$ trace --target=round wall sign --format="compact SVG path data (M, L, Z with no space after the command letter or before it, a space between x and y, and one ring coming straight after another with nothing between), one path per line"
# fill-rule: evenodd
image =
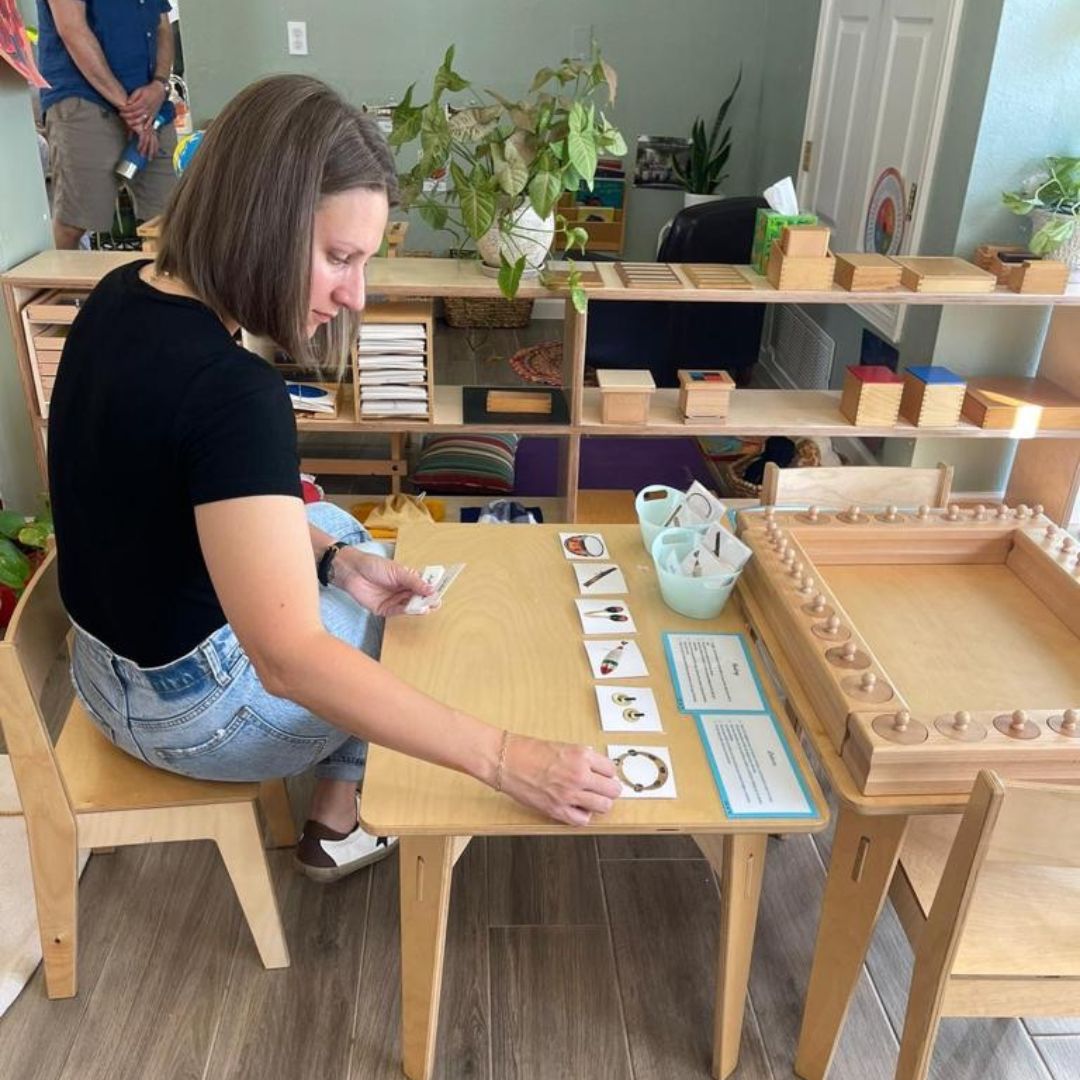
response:
M881 173L875 182L869 202L864 229L864 251L886 255L898 255L902 240L905 221L905 205L903 183L900 173L895 168L888 168Z

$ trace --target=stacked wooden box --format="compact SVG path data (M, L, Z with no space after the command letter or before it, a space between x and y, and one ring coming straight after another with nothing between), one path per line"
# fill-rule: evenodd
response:
M897 421L904 384L902 378L886 366L868 365L847 366L839 411L855 426L892 427Z
M899 412L904 419L918 427L946 427L958 424L965 395L966 385L965 380L948 369L936 366L909 366L904 373L903 389Z
M678 373L680 390L678 404L685 423L713 422L727 416L730 403L730 396L735 384L731 376L723 370L680 369Z
M48 417L49 403L69 329L87 295L82 291L61 289L48 291L35 296L21 311L25 335L30 348L31 371L41 417Z
M1019 246L983 244L976 249L974 262L977 266L995 275L999 285L1003 285L1015 293L1064 294L1068 283L1069 271L1067 264L1057 260L1043 259Z
M808 291L823 291L831 288L834 274L834 261L828 250L830 231L828 227L817 225L796 225L785 227L779 241L773 241L766 273L768 280L777 290Z

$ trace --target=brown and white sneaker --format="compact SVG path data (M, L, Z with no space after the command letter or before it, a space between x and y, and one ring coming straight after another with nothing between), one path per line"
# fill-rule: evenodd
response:
M308 820L305 824L296 850L295 861L297 868L308 877L323 883L336 881L364 867L382 860L395 850L398 842L396 837L377 837L366 832L359 823L348 833L338 832L315 820Z

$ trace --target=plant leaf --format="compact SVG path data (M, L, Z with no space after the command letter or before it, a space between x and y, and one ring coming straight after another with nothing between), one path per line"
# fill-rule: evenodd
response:
M452 45L447 50L442 64L436 73L434 81L433 96L437 99L444 90L459 91L469 87L470 83L453 70L452 65L456 46Z
M28 519L25 515L9 510L0 509L0 536L15 539L19 531L28 523Z
M1020 215L1024 215L1028 214L1039 205L1039 200L1033 198L1025 197L1017 193L1003 192L1002 197L1005 206L1012 212Z
M471 107L457 111L448 119L447 130L453 139L466 142L478 142L495 130L502 110L498 105L481 107Z
M528 167L517 147L511 139L503 145L503 158L495 164L494 174L501 190L511 197L519 195L525 188L528 181Z
M28 559L7 537L0 537L0 584L5 585L17 591L23 588L31 575L31 567Z
M570 299L576 311L580 314L586 314L588 305L588 300L586 292L583 286L578 284L570 286Z
M525 256L521 255L514 263L510 263L504 254L500 254L500 267L498 275L498 284L501 292L508 299L512 299L516 296L525 265Z
M557 76L556 71L548 67L542 67L535 75L529 89L529 93L534 93L549 81Z
M471 237L476 241L485 234L493 223L495 216L496 202L494 193L479 185L473 184L455 163L451 163L451 172L454 179L455 195L460 205L463 224Z
M449 214L446 206L432 200L421 202L418 208L421 218L435 230L442 230L446 225Z
M529 199L533 208L540 217L545 218L550 214L556 203L562 190L562 185L558 174L550 171L544 171L536 174L529 183L528 188Z
M591 132L576 131L571 128L567 136L567 150L570 163L591 190L593 178L596 170L598 157L596 145Z
M603 72L604 80L608 87L608 99L609 103L614 103L617 91L618 77L614 68L606 61L601 58L599 62Z

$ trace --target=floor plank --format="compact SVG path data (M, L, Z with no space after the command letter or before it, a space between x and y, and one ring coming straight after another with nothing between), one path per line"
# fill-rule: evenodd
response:
M75 998L51 1001L46 997L43 967L39 967L30 981L0 1020L0 1076L31 1080L52 1080L59 1076L79 1030L103 968L122 930L121 908L125 899L143 886L141 867L147 849L141 846L119 848L115 853L91 857L79 885L78 994Z
M637 835L596 837L600 860L639 859L703 859L702 852L689 836L661 836L641 834Z
M115 897L113 909L97 916L117 919L119 932L87 1005L86 1011L61 1075L61 1080L141 1080L147 1076L198 1080L203 1076L235 952L258 958L225 869L215 846L209 841L151 845L145 851L137 879L128 895Z
M490 930L492 1021L492 1075L500 1080L631 1080L632 1074L626 1046L608 930L607 926L545 926L541 927L495 927Z
M553 925L581 925L604 924L606 920L595 842L592 837L490 837L488 841L488 922L490 926Z
M1080 1016L1073 1017L1051 1018L1038 1017L1034 1018L1025 1018L1022 1022L1032 1036L1040 1035L1056 1036L1061 1035L1080 1035ZM1076 1071L1080 1076L1080 1067Z
M286 970L265 971L252 947L242 941L225 999L221 1023L209 1062L209 1076L247 1077L286 1076L297 1080L344 1076L350 1052L350 1033L356 984L359 980L371 877L379 868L362 871L329 887L312 881L292 869L292 852L271 852L282 915L286 927L292 965Z
M1060 1036L1039 1036L1033 1041L1055 1080L1072 1080L1080 1075L1080 1037Z
M824 870L810 836L793 836L782 842L770 841L766 860L761 905L751 971L751 995L764 1036L771 1066L776 1077L790 1077L812 955L824 884ZM864 971L855 993L846 1024L828 1080L892 1080L898 1044L868 976Z
M712 1033L716 981L715 962L718 947L719 895L711 869L706 862L687 860L604 861L602 871L631 1058L636 1080L706 1080L711 1075ZM771 1080L772 1075L752 1005L748 1003L743 1028L740 1061L733 1080Z

